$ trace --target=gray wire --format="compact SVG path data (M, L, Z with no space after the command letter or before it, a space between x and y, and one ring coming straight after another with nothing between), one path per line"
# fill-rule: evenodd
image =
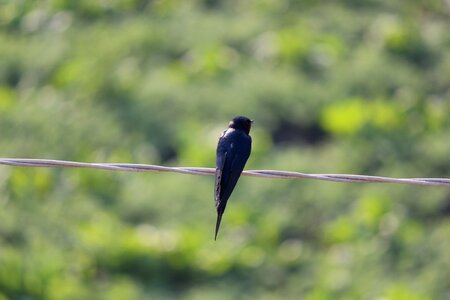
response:
M143 172L171 172L207 176L211 176L215 174L215 169L211 168L187 167L170 167L154 165L142 164L112 163L89 163L69 161L42 159L3 158L0 158L0 164L14 166L39 167L54 167L77 168L85 168L100 169L114 171ZM249 170L243 172L242 175L246 176L287 179L311 179L329 181L367 183L393 183L419 185L440 186L450 186L450 179L446 178L393 178L376 176L345 174L308 174L297 172L270 170Z

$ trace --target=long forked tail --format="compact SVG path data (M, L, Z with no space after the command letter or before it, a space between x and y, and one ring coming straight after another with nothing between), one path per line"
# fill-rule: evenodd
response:
M216 240L220 225L222 217L222 215L223 213L218 212L216 224L215 231L215 235L214 240Z

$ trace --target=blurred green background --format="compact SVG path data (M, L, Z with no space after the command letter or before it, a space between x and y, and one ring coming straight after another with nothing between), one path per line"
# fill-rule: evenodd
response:
M450 3L443 0L390 1L386 0L346 1L276 0L147 0L81 1L63 0L29 1L0 1L0 157L48 158L92 162L121 162L157 164L173 166L214 166L216 141L234 115L245 115L254 119L253 152L246 168L287 170L316 173L346 173L404 177L450 177ZM40 169L0 166L0 300L13 299L365 299L381 300L450 299L450 188L397 185L336 183L307 180L283 180L242 177L227 207L218 241L212 240L216 215L213 203L213 178L169 173L121 173L81 169Z

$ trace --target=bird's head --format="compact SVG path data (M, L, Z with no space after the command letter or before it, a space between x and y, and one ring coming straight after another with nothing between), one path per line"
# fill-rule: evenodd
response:
M249 134L253 120L243 116L237 116L231 120L229 124L229 128L232 128L237 130L241 130L248 134Z

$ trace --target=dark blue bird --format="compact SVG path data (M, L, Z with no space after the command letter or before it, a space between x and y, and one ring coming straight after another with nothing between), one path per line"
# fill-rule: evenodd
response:
M216 240L221 221L222 216L225 210L227 202L243 170L251 151L251 146L252 140L249 134L252 122L248 117L238 116L231 121L227 130L223 132L219 140L216 153L215 193L215 204L217 212L217 219L215 231L215 240Z

